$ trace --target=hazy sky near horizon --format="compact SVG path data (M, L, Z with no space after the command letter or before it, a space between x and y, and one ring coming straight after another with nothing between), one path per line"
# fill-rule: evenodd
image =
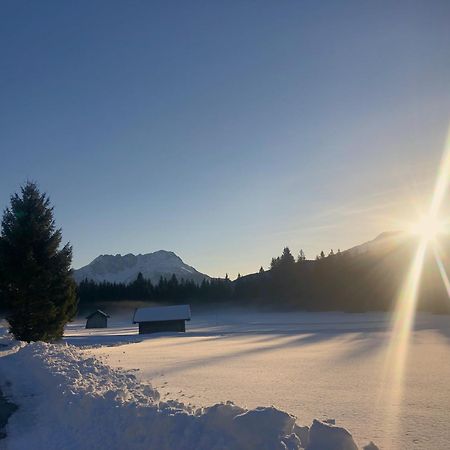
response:
M413 217L429 196L444 145L450 117L450 1L302 1L154 2L80 1L74 2L5 0L0 5L0 208L6 208L10 196L27 179L35 180L53 199L57 223L74 248L74 267L79 267L104 253L145 253L160 249L173 250L188 263L213 276L254 272L289 245L295 254L302 248L311 259L320 251L354 246Z

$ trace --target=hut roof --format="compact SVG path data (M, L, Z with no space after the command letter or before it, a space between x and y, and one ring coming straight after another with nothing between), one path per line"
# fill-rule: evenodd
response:
M148 307L136 309L133 319L133 323L144 322L169 321L172 320L190 320L191 316L190 305L173 305L175 306L155 307Z
M89 319L95 315L99 314L105 316L103 317L109 318L110 316L101 310L99 310L99 309L95 311L86 317L86 319Z

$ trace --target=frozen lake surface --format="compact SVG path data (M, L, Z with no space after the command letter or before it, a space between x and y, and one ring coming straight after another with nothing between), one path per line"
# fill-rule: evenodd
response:
M133 370L141 380L151 382L160 392L163 399L173 399L197 406L205 406L228 400L250 408L273 405L296 416L299 424L310 424L313 418L336 418L336 424L347 428L361 447L372 440L384 450L408 449L443 450L450 447L449 413L450 409L450 317L419 314L412 337L404 382L404 397L398 417L398 427L386 420L391 399L381 397L382 374L389 337L389 317L381 314L305 313L260 313L220 311L216 313L194 313L186 334L161 334L141 337L129 317L113 317L107 330L85 330L81 321L70 324L66 333L66 342L78 345L96 345L88 349L110 366Z

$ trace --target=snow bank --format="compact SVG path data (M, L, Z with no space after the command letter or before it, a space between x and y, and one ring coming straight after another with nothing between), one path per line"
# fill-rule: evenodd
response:
M309 441L308 450L358 450L349 432L343 428L337 427L333 425L314 420L309 433Z
M139 383L132 373L113 369L101 363L98 359L88 356L74 346L39 343L25 344L3 339L3 343L8 342L9 347L0 352L0 379L3 391L19 405L19 409L10 419L7 429L8 438L4 442L9 450L32 448L36 450L109 449L208 450L271 450L275 449L294 450L305 448L309 450L353 450L357 448L351 436L346 430L315 421L310 429L296 425L294 417L273 407L246 410L229 402L195 410L179 402L160 402L158 392L150 386Z

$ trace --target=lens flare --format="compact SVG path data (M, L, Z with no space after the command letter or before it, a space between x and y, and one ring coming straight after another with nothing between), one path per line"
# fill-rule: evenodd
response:
M445 223L441 220L436 217L429 215L425 215L427 216L422 217L419 221L411 226L410 231L413 235L417 235L422 239L429 241L435 240L437 237L445 232Z
M418 244L405 281L397 299L391 329L391 333L383 375L381 399L386 407L386 428L390 430L390 435L400 432L398 425L402 406L405 369L415 316L419 290L427 250L430 244L436 242L438 235L445 231L444 223L439 217L444 199L447 193L450 177L450 133L449 133L436 180L435 185L428 213L410 230L419 237ZM435 256L444 283L450 296L450 283L441 258L435 249ZM389 448L394 449L393 445Z
M421 239L416 250L413 260L406 279L403 285L397 301L396 309L393 319L392 329L383 376L381 400L386 407L386 428L391 430L391 436L397 432L399 419L401 415L401 406L403 394L403 386L405 365L407 358L411 331L413 327L420 283L427 246L427 240Z
M435 259L439 270L439 272L443 282L449 298L450 300L450 281L444 266L441 255L437 246L438 245L434 245L433 247Z

